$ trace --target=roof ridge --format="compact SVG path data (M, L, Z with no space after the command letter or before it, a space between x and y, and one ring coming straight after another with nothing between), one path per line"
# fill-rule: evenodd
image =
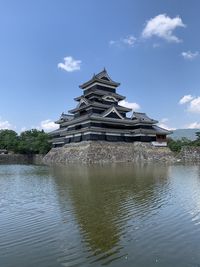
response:
M99 81L105 84L112 85L116 86L116 87L120 85L120 83L116 82L113 80L111 78L107 72L107 71L104 67L103 71L99 72L98 74L94 74L90 80L80 85L79 87L83 89L85 87L87 87L87 85L93 82L98 81ZM108 78L106 79L102 79L103 77Z

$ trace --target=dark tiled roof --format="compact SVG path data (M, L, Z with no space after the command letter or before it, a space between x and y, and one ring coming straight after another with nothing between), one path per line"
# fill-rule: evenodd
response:
M86 94L83 95L78 97L74 98L75 101L79 101L82 97L90 96L88 95L93 94L100 96L112 96L118 99L123 100L125 99L125 96L115 93L105 91L96 89L93 90L95 91L91 91Z
M104 84L111 85L116 87L120 85L120 83L113 81L110 77L105 69L104 70L97 74L96 75L94 74L92 78L88 81L80 85L79 87L83 89L91 84L95 82L99 82Z
M156 125L154 125L152 126L154 130L155 130L157 134L170 134L173 132L168 130L167 130Z
M145 114L147 113L133 112L133 114L131 118L132 120L136 119L142 122L155 123L159 122L155 120L150 118Z
M90 102L86 105L82 106L84 107L79 107L68 111L71 113L75 113L80 110L82 110L89 107L98 107L103 109L107 109L111 107L112 106L108 104L104 104L94 101L95 102ZM118 110L125 112L128 112L132 110L129 108L118 105L117 105L114 107Z
M60 117L61 118L56 121L54 122L58 124L59 124L65 121L68 121L73 119L75 117L73 115L62 113Z
M61 115L61 119L62 118L65 120L71 120L75 117L73 115L62 113Z

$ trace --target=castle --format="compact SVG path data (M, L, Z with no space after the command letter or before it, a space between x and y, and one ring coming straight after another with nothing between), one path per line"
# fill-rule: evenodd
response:
M56 122L60 128L50 133L52 145L52 147L61 147L69 143L88 141L99 141L97 140L113 142L133 142L137 141L144 142L150 142L155 146L166 146L166 136L172 132L157 126L158 121L150 118L145 113L137 112L133 112L131 117L127 117L128 112L133 111L131 109L120 105L120 101L124 100L125 96L118 94L116 90L120 83L113 81L110 77L105 69L103 71L95 75L88 81L79 86L83 92L82 95L74 99L78 102L76 107L68 112L71 114L62 113L60 118Z

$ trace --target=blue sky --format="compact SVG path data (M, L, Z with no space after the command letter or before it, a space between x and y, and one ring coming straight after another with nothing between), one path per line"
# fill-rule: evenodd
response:
M170 128L200 127L200 36L199 32L200 18L199 14L200 4L198 0L183 1L177 0L134 0L103 0L99 1L91 0L58 0L31 1L27 0L0 0L0 15L0 91L1 95L0 116L0 128L9 128L19 131L36 127L48 130L53 129L54 126L52 122L58 118L62 112L72 108L76 105L73 98L82 94L78 85L90 79L93 73L97 73L105 67L112 78L117 81L122 82L118 92L127 97L125 105L131 106L142 112L146 112L149 116L159 120L161 125Z

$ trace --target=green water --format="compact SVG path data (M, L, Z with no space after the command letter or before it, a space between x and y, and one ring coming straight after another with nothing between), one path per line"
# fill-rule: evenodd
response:
M74 166L62 167L52 167L25 165L0 165L0 267L59 267L64 266L68 267L87 266L130 266L143 267L160 266L179 267L200 266L200 166L161 166L157 165L141 166L119 164L99 167Z

